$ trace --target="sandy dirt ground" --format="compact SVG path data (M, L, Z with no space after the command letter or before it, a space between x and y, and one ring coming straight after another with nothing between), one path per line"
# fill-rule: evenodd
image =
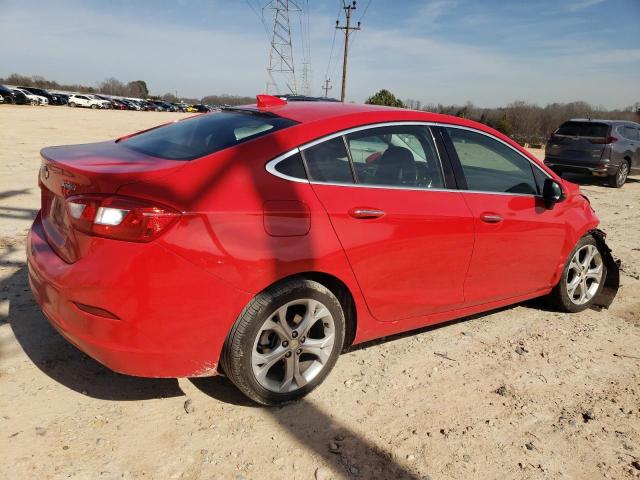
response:
M614 252L623 261L622 288L610 311L588 311L573 315L560 314L536 301L370 344L343 355L326 382L300 403L280 408L260 408L247 402L225 378L185 379L141 379L114 374L67 343L49 326L32 299L26 280L24 246L26 231L40 204L36 180L40 162L38 152L42 146L103 140L178 118L181 114L0 106L0 479L300 479L359 478L418 479L505 478L542 479L639 478L640 474L640 180L632 179L621 190L608 188L587 178L576 177L600 216Z

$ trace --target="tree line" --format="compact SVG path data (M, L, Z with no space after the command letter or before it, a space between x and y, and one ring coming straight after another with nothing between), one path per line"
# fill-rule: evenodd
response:
M457 116L480 122L498 130L522 144L541 145L563 122L572 118L612 119L625 120L640 122L640 101L623 109L605 109L604 107L594 106L584 101L578 101L567 103L552 103L542 107L536 104L523 101L515 101L504 107L490 108L479 107L470 102L462 105L425 104L419 101L410 99L403 102L387 90L383 89L367 99L366 103L407 108Z

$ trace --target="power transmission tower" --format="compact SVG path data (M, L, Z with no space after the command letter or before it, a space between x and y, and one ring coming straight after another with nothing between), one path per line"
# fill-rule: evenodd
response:
M284 76L287 87L293 95L297 93L297 88L294 65L290 23L290 13L301 11L293 0L272 0L263 8L270 8L274 11L272 35L271 36L271 45L267 70L266 94L270 94L273 86L276 92L280 94L278 86L274 78L274 73L280 74Z
M336 20L336 29L343 30L345 34L343 63L341 97L341 101L345 103L346 91L347 65L348 61L348 52L349 38L351 31L361 30L359 21L356 27L351 27L351 17L352 13L356 8L356 1L354 0L350 5L345 4L343 8L345 10L346 20L346 26L340 26L339 20Z
M324 91L324 98L328 98L328 91L332 89L332 86L330 86L330 79L328 78L326 78L324 84L322 88Z

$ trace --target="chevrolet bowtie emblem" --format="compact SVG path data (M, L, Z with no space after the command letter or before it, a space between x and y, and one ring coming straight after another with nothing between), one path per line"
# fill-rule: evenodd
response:
M74 191L76 190L77 186L76 184L69 182L65 181L62 185L63 190Z

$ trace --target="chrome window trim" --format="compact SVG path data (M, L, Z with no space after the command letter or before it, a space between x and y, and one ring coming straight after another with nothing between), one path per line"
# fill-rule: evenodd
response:
M268 162L265 166L266 170L271 174L279 178L299 183L312 183L307 179L303 179L295 177L290 176L282 173L276 170L276 165L282 161L296 154L300 154L301 152L300 148L297 147L275 158ZM304 162L303 167L304 169ZM306 168L305 171L306 174Z
M547 177L553 179L542 167L511 145L489 133L469 127L438 122L404 121L395 121L393 122L382 122L364 125L343 130L327 135L301 145L277 157L266 164L266 170L273 175L283 179L300 183L323 185L381 189L427 191L455 191L465 193L536 197L541 197L538 195L503 192L482 191L461 189L438 189L396 186L373 185L352 183L325 182L291 177L276 171L275 166L280 162L297 153L301 153L305 150L326 141L353 133L369 129L394 126L419 126L453 128L465 130L484 135L505 145L523 158ZM441 169L442 165L437 143L434 143Z

